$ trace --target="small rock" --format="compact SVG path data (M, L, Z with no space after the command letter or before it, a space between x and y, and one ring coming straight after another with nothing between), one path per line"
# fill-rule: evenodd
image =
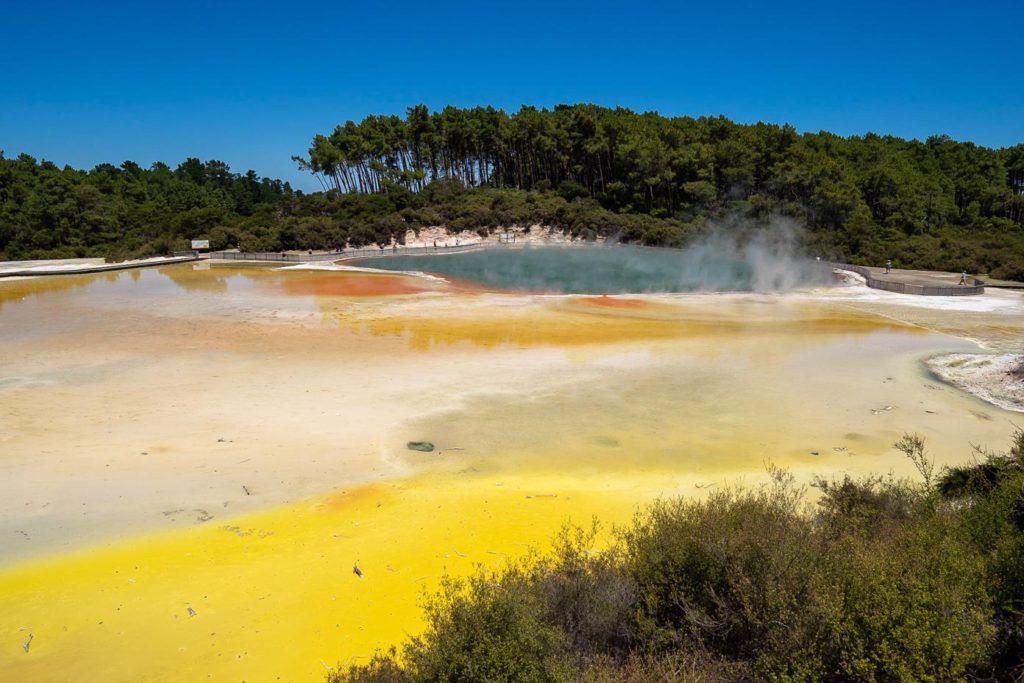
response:
M407 449L423 452L433 452L435 448L434 443L422 441L411 441L407 443Z

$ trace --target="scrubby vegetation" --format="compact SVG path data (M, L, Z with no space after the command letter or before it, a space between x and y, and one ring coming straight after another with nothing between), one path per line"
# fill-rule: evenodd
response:
M80 171L22 155L10 160L0 156L0 259L150 253L186 247L188 237L210 238L214 248L239 247L245 250L326 249L403 240L407 230L430 226L487 231L499 226L542 224L583 236L605 235L649 245L681 245L707 226L727 218L733 227L783 214L807 226L806 247L814 253L839 260L878 265L891 258L897 267L962 270L1024 280L1024 144L996 150L938 135L922 142L872 134L845 138L826 132L798 134L790 125L740 125L722 117L673 117L586 105L558 106L551 110L524 107L512 115L487 107L431 112L419 105L408 108L406 116L370 116L314 138L307 154L295 160L321 180L324 191L305 195L278 181L232 172L223 162L188 159L175 169L159 163L146 170L131 162Z
M908 436L895 445L914 460L924 481L912 482L883 477L818 481L820 496L812 507L786 472L774 471L771 485L757 489L719 491L702 501L680 499L658 502L643 512L605 550L593 551L594 531L565 530L549 554L531 557L461 580L449 580L426 603L427 630L398 649L379 653L370 662L330 673L330 683L429 681L648 681L837 680L894 681L1019 680L1024 673L1024 432L1017 432L1008 453L979 453L975 464L935 472L919 438Z

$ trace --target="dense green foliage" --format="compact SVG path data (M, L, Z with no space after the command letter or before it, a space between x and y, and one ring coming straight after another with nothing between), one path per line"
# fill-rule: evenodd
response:
M6 159L0 153L0 258L15 259L104 255L147 255L188 248L188 238L206 236L215 226L250 221L257 223L272 221L279 205L294 196L287 183L258 177L251 171L243 175L231 173L226 164L188 159L173 170L160 162L146 170L127 160L119 168L106 163L86 172L21 155L15 159Z
M524 107L512 116L489 106L431 112L419 105L408 108L406 117L376 116L338 126L331 134L315 136L307 159L296 159L319 176L327 189L389 194L399 190L420 191L435 179L449 179L467 187L487 187L556 194L569 200L593 199L584 219L565 226L617 235L622 214L640 214L698 227L708 219L738 214L757 219L773 213L798 216L810 227L812 247L831 256L876 263L892 257L897 265L990 272L997 277L1024 277L1024 144L998 151L937 136L923 142L873 135L845 138L826 132L799 135L791 126L738 124L723 118L667 117L588 105L557 106L552 110ZM686 236L673 225L647 224L626 238L653 243L676 243Z
M917 483L882 477L817 481L821 496L812 508L787 473L774 471L770 487L716 492L702 502L682 499L658 502L642 513L603 551L593 551L594 532L567 530L557 539L552 554L533 556L494 571L481 570L467 581L450 580L427 603L427 631L398 650L378 653L369 663L331 672L330 682L656 680L898 681L1015 680L1024 672L1024 432L1018 432L1008 454L985 454L978 464L935 473L919 437L906 437L895 445L913 459L925 481Z
M623 234L628 240L656 244L682 241L688 229L680 223L639 215L621 217L588 202L570 201L561 196L484 188L469 191L456 181L436 180L417 193L396 186L387 194L294 193L287 183L258 177L253 171L235 175L223 162L188 159L173 170L160 162L145 170L130 161L118 167L105 164L87 172L38 161L26 155L9 160L0 155L0 259L61 258L87 256L140 256L187 249L190 238L209 238L214 249L236 247L250 251L274 251L286 249L328 249L404 240L407 229L431 225L446 225L455 230L489 230L500 225L540 223L568 230Z
M559 106L549 110L525 107L513 115L488 107L431 112L417 104L404 116L371 116L314 138L308 156L295 159L322 181L324 191L305 195L278 181L230 172L225 163L188 159L174 170L159 162L146 170L131 162L80 171L24 156L0 160L0 259L98 255L139 255L186 248L188 238L209 238L214 248L238 247L244 250L327 249L404 240L407 230L442 225L452 230L491 230L499 226L542 224L583 236L604 235L647 245L681 245L712 223L737 227L783 214L807 226L806 247L813 253L839 260L878 265L891 258L896 266L956 270L1024 280L1024 144L995 150L938 136L923 142L873 135L843 138L827 132L799 134L791 127L768 124L741 125L722 118L666 117L587 105Z

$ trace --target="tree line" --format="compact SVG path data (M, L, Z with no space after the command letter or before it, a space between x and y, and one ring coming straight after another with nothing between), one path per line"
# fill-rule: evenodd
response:
M26 156L0 157L0 258L145 255L186 248L188 238L209 238L215 248L236 247L246 250L327 249L404 241L407 231L429 226L488 231L500 227L542 224L584 237L602 235L650 245L681 246L712 223L762 223L779 214L794 217L807 226L806 248L814 254L855 263L955 270L1024 280L1024 144L996 150L938 135L922 141L875 135L844 137L826 132L800 134L789 125L735 123L723 117L672 117L583 104L543 109L524 107L511 115L491 107L429 109L422 105L411 106L404 117L373 115L314 137L307 155L294 159L322 182L321 192L304 193L251 171L235 174L222 161L189 158L174 168L159 162L146 169L131 161L79 170Z
M0 258L17 259L98 256L144 256L188 248L188 239L205 236L219 225L235 224L248 219L271 223L279 207L295 195L288 183L258 176L253 170L240 175L231 171L227 164L214 160L203 162L190 157L173 169L160 161L145 169L130 160L118 166L103 163L86 172L22 154L10 160L0 152Z
M328 135L315 135L307 157L295 159L335 191L385 192L396 183L418 192L433 178L454 178L467 187L481 186L585 194L611 210L690 218L696 210L716 202L745 202L764 210L802 209L812 226L837 229L851 222L864 221L914 234L950 226L1008 228L1024 226L1024 145L994 150L936 135L923 142L871 134L846 138L826 132L799 135L792 126L761 123L743 126L722 117L672 117L580 104L541 109L525 106L512 115L491 107L452 108L431 112L423 105L408 107L405 117L374 115L338 126Z
M709 219L738 214L756 221L773 214L796 216L809 226L815 246L835 257L878 262L891 258L901 265L992 272L1008 277L1024 277L1024 144L997 150L936 135L923 141L871 134L846 138L827 132L798 134L792 126L760 123L745 126L721 117L669 117L579 103L546 109L525 106L513 115L492 107L448 108L432 112L424 105L408 107L405 117L376 115L338 125L330 134L314 136L307 156L294 158L332 192L392 194L403 190L418 194L435 181L449 181L468 189L501 189L560 196L569 200L592 200L591 206L619 216L644 215L697 228ZM671 225L660 225L647 242L671 241L680 235Z

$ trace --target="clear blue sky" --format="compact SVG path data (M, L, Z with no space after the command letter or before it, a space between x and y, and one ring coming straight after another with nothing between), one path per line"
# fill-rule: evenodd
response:
M430 106L490 104L512 111L524 103L540 106L584 101L676 115L725 115L740 122L790 122L800 130L830 130L846 135L870 131L922 138L937 132L995 147L1024 142L1024 59L1021 55L1024 1L924 2L627 2L404 2L227 2L109 3L0 0L0 147L9 157L21 152L80 167L131 159L145 165L160 159L174 165L187 156L222 159L237 170L284 178L307 190L317 184L294 168L289 156L305 151L313 134L370 113L398 113L418 101Z

